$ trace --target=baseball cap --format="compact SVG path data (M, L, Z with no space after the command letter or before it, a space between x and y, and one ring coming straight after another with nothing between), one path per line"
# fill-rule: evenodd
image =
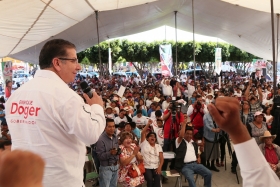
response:
M256 113L255 111L254 117L261 115L265 116L264 115L262 112L258 111Z

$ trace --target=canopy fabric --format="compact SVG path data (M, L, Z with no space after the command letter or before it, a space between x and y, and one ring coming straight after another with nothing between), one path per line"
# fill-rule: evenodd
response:
M266 12L270 13L271 11L271 7L270 0L221 0L232 4L233 4L237 6L240 6L255 10L262 11L262 12ZM280 13L280 1L278 0L274 0L274 12L275 14Z
M178 29L192 32L192 7L191 0L160 0L156 1L148 0L143 5L143 0L87 0L83 1L79 0L26 0L15 0L5 1L0 1L1 12L0 13L0 57L8 56L25 61L37 64L39 53L42 47L49 39L60 38L68 40L74 43L77 47L77 51L81 51L96 44L97 44L96 19L94 11L99 10L99 22L100 42L108 39L137 33L156 28L163 25L174 26L174 11L178 11L177 16L177 23ZM255 10L219 0L194 0L195 20L195 33L220 38L242 49L265 59L272 59L271 28L271 14L265 11ZM275 15L275 26L277 20Z

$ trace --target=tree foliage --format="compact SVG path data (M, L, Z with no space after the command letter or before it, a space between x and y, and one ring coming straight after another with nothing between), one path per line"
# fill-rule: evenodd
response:
M132 62L133 64L141 75L143 68L148 66L152 62L160 62L159 47L162 44L171 44L172 46L173 63L175 66L176 58L176 43L173 41L156 41L151 43L141 42L133 42L126 40L111 40L110 42L106 41L100 43L100 47L101 61L104 65L108 65L108 49L110 44L111 51L112 63L121 62ZM203 63L208 62L210 67L209 68L213 69L215 58L215 48L218 47L222 48L222 61L230 61L242 63L246 62L250 62L257 57L238 48L230 44L225 43L205 42L195 42L195 58L196 62L200 64L202 68L204 67ZM178 69L184 68L194 59L193 54L193 41L187 42L177 42L177 55ZM99 58L98 45L95 45L77 54L79 61L85 64L99 64Z

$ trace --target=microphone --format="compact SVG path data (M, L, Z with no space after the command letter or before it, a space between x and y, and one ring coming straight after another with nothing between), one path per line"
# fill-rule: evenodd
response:
M87 94L89 98L92 98L93 96L92 90L90 86L89 88L89 84L88 86L87 82L84 81L80 83L80 86L83 92L83 93Z

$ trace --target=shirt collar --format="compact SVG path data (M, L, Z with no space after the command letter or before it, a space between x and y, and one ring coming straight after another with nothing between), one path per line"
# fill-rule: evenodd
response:
M275 149L272 143L271 147L269 147L269 146L265 144L265 148L271 149Z
M66 84L57 74L50 70L37 70L34 77L41 77L51 79L55 79L53 80L60 81L62 83Z
M115 132L112 136L112 138L108 136L108 135L104 129L104 132L105 136L106 136L110 139L114 138L116 136Z
M185 143L193 143L194 142L191 138L191 141L189 142L185 139L183 139L187 142Z

